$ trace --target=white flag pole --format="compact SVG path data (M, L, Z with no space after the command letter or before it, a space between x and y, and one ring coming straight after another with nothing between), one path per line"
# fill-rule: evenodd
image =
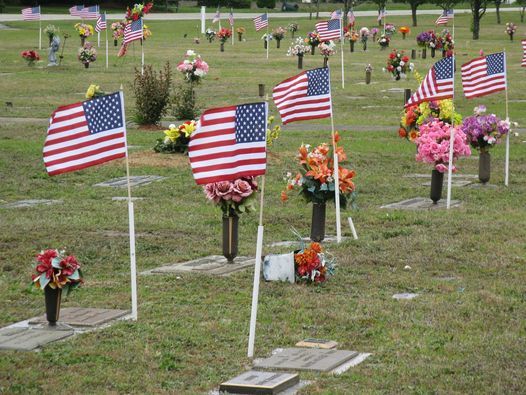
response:
M267 27L265 40L266 40L266 57L268 60L269 56L269 48L270 44L269 37L269 21L268 12L267 14Z
M357 240L358 238L356 230L353 222L352 217L348 217L349 226L350 226L352 233L354 239Z
M132 320L137 321L138 315L137 290L137 277L136 262L135 239L134 207L131 196L131 190L130 177L127 141L126 143L126 172L128 195L129 232L130 248L130 263L131 285L131 301L132 307L131 316ZM124 95L121 87L120 95L121 103L122 118L125 123Z
M340 34L341 54L341 62L342 88L343 89L345 88L344 75L344 63L343 44L344 39L343 36L343 13L342 11L342 16L340 19Z
M452 108L453 106L452 113L452 119L450 131L449 157L448 168L447 196L446 207L448 209L450 208L451 200L452 176L453 159L454 149L454 142L455 134L454 128L455 126L454 113L455 109L454 102L455 75L454 68L455 62L455 58L454 54L452 58L453 64L452 63L453 73L453 87Z
M144 35L144 21L142 18L141 23L141 28L143 29L142 33L142 37L140 41L141 45L141 75L144 75Z
M505 161L505 186L508 186L509 182L509 172L510 140L510 136L511 128L506 136L506 140ZM507 70L506 53L504 48L504 69L506 72L506 81L505 98L506 120L509 124L509 102L508 98L507 75Z
M108 59L109 57L108 52L109 54L108 47L108 31L107 26L108 22L107 21L107 16L105 12L105 16L106 26L105 32L106 50L106 69L108 69L109 59Z
M206 8L207 7L203 6L201 8L201 34L205 34L206 16Z
M41 19L39 19L39 50L43 49L42 48L42 34Z
M97 47L100 48L100 32L97 32L97 37L98 35L97 40Z
M329 74L329 94L331 98L331 113L330 117L331 121L331 132L333 148L333 166L334 168L333 175L335 186L335 198L336 220L336 233L337 243L341 243L341 227L340 204L339 181L339 165L337 151L336 153L337 147L335 133L333 114L332 100L331 85L330 72L330 68L328 68Z

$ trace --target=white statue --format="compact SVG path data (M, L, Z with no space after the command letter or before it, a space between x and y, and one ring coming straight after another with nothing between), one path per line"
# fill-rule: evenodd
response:
M58 35L55 35L52 40L50 45L48 57L48 62L49 62L47 66L58 66L56 53L57 53L60 47L60 39Z

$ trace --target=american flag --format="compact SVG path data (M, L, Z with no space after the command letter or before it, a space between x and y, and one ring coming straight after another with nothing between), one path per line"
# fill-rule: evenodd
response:
M40 6L36 7L32 7L23 9L21 11L23 18L23 20L40 20L41 18L41 13Z
M233 180L241 177L263 175L266 169L266 135L268 112L267 103L261 102L206 110L201 116L195 133L191 136L188 153L193 175L197 184L204 184L214 182Z
M99 15L99 6L97 5L93 6L91 6L83 8L83 10L81 12L82 15L80 16L84 19L97 19Z
M216 13L212 21L212 23L216 23L216 22L220 21L220 13L219 8L216 12Z
M522 43L523 55L521 66L522 67L526 67L526 39L524 39L520 42Z
M336 10L331 13L331 19L341 19L343 14L341 10Z
M106 13L102 14L100 14L98 18L96 23L95 30L96 32L100 32L107 29L106 17Z
M349 10L347 15L348 21L349 24L354 25L356 19L354 14L352 10Z
M273 100L280 113L283 124L286 124L295 121L323 118L332 116L332 106L330 84L330 76L328 68L319 68L306 71L283 81L273 89Z
M340 19L330 19L332 20L320 22L315 25L317 31L320 37L320 41L327 41L340 38L341 34L341 23Z
M83 17L83 14L82 14L85 7L83 6L85 5L75 5L71 7L70 6L69 11L70 15L73 16Z
M454 93L454 57L448 57L442 59L433 65L417 90L410 98L405 105L406 107L418 104L422 102L435 100L452 98Z
M127 150L126 141L126 128L124 116L124 102L123 95L119 92L90 100L60 107L55 110L51 116L43 151L44 166L50 176L82 169L115 159L126 157Z
M507 89L506 74L506 61L504 52L492 54L474 59L465 64L461 68L462 82L464 93L468 99L487 95L496 92Z
M128 44L133 41L143 39L143 22L141 17L137 21L132 21L125 26L124 32L123 43Z
M386 17L387 13L384 7L383 9L379 10L379 12L378 16L377 21L381 21L382 19Z
M233 11L231 10L229 14L229 17L228 18L230 26L233 26L234 24L234 20Z
M256 31L258 31L268 26L268 16L266 13L261 15L253 19L255 26Z
M448 10L444 10L442 14L439 16L435 22L435 25L443 25L447 24L449 20L454 18L454 13L453 9L446 9Z

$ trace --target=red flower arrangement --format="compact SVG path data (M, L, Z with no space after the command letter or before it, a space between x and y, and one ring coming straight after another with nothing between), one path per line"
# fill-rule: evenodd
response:
M153 6L153 2L150 2L146 4L135 4L133 8L131 10L128 6L125 15L125 19L129 21L136 21L140 18L141 18L149 12Z
M40 56L39 55L36 51L32 50L29 50L21 52L21 56L27 61L28 65L33 65L36 61L40 60Z
M318 283L324 282L334 271L333 259L328 259L323 252L321 245L317 242L313 242L306 248L299 251L294 254L295 274L297 282Z
M224 43L231 37L232 33L230 29L225 28L221 28L216 34L221 43Z
M413 71L414 67L413 63L409 63L409 56L404 55L404 51L393 50L388 56L387 65L385 70L391 73L396 80L398 80L402 77L405 77L407 72Z
M43 290L47 286L54 289L58 288L67 290L68 295L71 290L80 286L83 282L80 266L75 257L71 255L66 256L64 251L60 251L52 249L46 249L36 256L37 263L35 269L37 273L32 275L32 280L36 287Z

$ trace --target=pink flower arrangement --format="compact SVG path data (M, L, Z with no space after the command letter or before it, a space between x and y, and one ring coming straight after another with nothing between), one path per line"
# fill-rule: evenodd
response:
M184 74L187 81L199 83L201 79L208 73L209 67L207 63L201 59L201 56L192 50L187 50L184 60L177 65L177 70Z
M224 215L228 215L233 212L238 213L249 212L254 210L253 202L258 186L255 177L243 177L232 181L221 181L219 182L206 184L203 188L207 198L208 199L221 207Z
M416 156L416 160L421 162L433 164L436 170L443 173L448 170L449 157L450 135L451 125L434 118L431 122L420 125L420 135L415 141L418 146L418 152ZM471 156L471 151L467 141L467 137L460 127L454 127L454 133L453 156L453 163L461 156ZM453 171L456 171L456 167L453 165Z
M83 283L82 275L79 264L73 255L66 256L64 251L48 249L37 255L36 260L35 269L37 273L32 275L32 283L38 288L43 290L45 287L65 289L68 294L73 289L77 287Z

